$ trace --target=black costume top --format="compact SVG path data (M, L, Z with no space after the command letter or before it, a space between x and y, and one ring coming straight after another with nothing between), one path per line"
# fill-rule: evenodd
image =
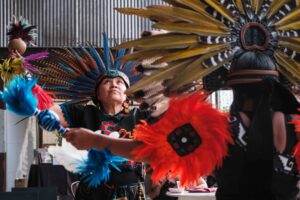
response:
M145 119L147 113L140 112L140 110L136 108L127 113L123 111L113 116L105 114L102 110L93 105L81 106L69 104L62 104L61 107L65 118L71 127L82 127L87 128L93 131L101 131L102 134L108 135L112 132L118 132L122 138L131 138L131 132L134 127L141 119ZM103 184L96 188L89 188L82 182L81 182L77 191L75 199L80 200L90 199L88 200L99 199L108 200L121 198L134 199L143 199L144 195L143 187L141 185L144 175L144 171L142 163L129 161L122 163L119 167L122 171L120 172L111 167L110 180L105 184Z
M251 163L247 157L248 128L243 123L238 113L231 116L232 133L234 141L234 145L229 145L229 154L225 159L221 168L216 170L216 176L218 187L216 195L218 200L288 200L296 200L296 196L299 190L296 185L299 179L298 179L295 160L292 155L292 152L297 142L297 138L294 129L294 125L287 123L290 121L291 117L287 115L285 116L287 139L286 147L282 154L278 153L274 147L273 154L273 165L270 170L265 164L263 160L259 163ZM270 175L268 179L268 174Z

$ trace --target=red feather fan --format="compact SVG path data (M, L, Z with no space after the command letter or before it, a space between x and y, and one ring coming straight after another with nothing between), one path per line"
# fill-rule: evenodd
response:
M50 108L53 104L54 102L52 98L38 85L36 84L33 88L32 90L33 94L37 97L38 101L38 109L41 110L46 110Z
M147 158L150 162L153 171L152 180L156 182L163 178L169 173L171 179L178 177L182 186L196 183L200 177L211 174L215 167L221 166L224 156L226 156L228 151L228 143L233 143L230 133L230 130L227 116L212 107L209 103L204 101L205 96L199 92L192 95L171 100L169 108L159 121L150 125L145 122L137 126L134 130L135 140L145 143L137 147L132 152L136 159L142 159Z

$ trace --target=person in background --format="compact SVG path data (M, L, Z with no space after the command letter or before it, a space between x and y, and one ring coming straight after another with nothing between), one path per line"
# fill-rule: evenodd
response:
M230 111L232 130L234 145L229 145L229 156L225 158L224 162L221 168L217 170L215 175L218 187L216 196L218 200L236 199L287 200L296 200L296 196L298 192L297 184L298 180L295 159L293 156L293 150L298 141L295 131L294 125L290 123L294 115L299 113L298 111L299 103L290 91L281 84L280 84L275 62L270 56L265 53L258 51L240 51L232 62L228 80L228 84L232 87L234 96Z

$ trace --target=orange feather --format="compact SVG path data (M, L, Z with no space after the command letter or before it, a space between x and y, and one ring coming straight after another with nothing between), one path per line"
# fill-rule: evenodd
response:
M212 107L210 103L203 101L206 97L202 93L198 92L191 95L172 99L169 108L159 121L151 125L144 122L136 127L134 131L135 140L145 143L132 151L133 155L138 159L146 158L150 160L150 164L153 169L152 181L157 182L169 173L170 178L174 178L179 177L181 185L185 186L196 183L199 177L205 176L211 174L216 167L220 167L224 158L227 154L228 148L228 143L233 143L229 130L229 125L227 116ZM179 156L167 140L168 136L177 128L187 124L191 125L201 139L200 145L195 148L193 152L183 156Z

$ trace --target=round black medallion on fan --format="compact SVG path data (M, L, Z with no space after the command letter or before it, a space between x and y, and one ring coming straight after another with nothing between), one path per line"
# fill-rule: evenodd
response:
M180 156L185 156L193 152L202 142L202 141L199 135L198 135L196 131L191 124L184 124L184 125L175 129L169 135L167 139L167 140L175 152Z

